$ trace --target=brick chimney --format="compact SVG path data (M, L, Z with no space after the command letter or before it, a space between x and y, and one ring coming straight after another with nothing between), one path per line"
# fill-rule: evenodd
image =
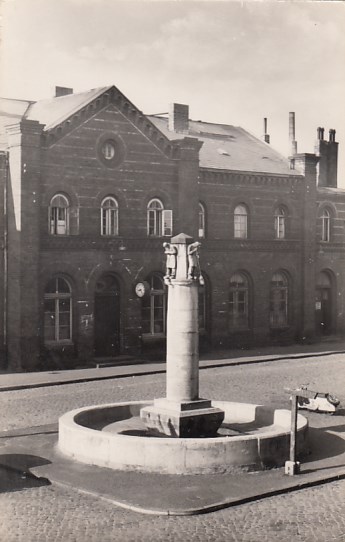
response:
M333 129L329 129L329 141L324 140L324 128L319 127L317 130L317 140L315 146L315 153L319 159L317 170L317 182L318 186L337 187L337 175L338 153L338 144L335 140L336 131Z
M56 86L55 89L55 97L59 97L67 95L73 94L73 88L58 86Z
M188 133L189 125L189 106L184 104L173 103L170 104L169 117L169 122L168 126L170 131L180 132L184 133Z
M290 152L291 156L297 154L297 142L295 138L295 113L290 111L289 116L289 134L290 148Z
M270 136L267 132L267 118L264 118L264 131L263 140L267 143L269 144L270 142Z

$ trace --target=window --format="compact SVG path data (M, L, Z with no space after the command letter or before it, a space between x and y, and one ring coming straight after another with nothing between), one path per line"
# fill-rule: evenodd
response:
M62 278L55 278L49 281L45 289L44 298L44 342L61 342L70 341L72 336L72 321L71 290L70 286L66 280Z
M148 236L153 236L157 237L162 236L172 236L172 229L173 219L172 210L165 210L161 201L157 199L154 199L149 202L147 210L147 232Z
M103 156L105 160L112 160L115 156L116 143L112 140L106 140L101 147L101 151Z
M206 222L205 212L205 208L203 204L199 203L198 226L198 234L199 238L205 238L206 234L206 226L205 222Z
M108 197L103 200L101 207L101 235L109 235L113 236L118 235L118 205L116 200L112 197Z
M150 290L150 295L142 299L142 331L143 335L160 336L165 336L166 328L166 290L164 286L163 278L158 274L153 274L149 280L151 289Z
M275 212L274 220L275 236L276 239L284 239L286 235L286 212L284 208L282 207L278 207Z
M330 241L331 227L331 214L329 210L325 208L322 213L321 217L321 241L328 242Z
M241 273L236 273L231 277L230 281L229 304L229 323L230 331L242 329L248 329L249 325L249 312L248 308L249 288L247 277Z
M234 211L234 237L237 238L246 239L248 235L248 214L247 210L245 206L241 204L236 207Z
M51 235L67 235L69 232L69 202L66 196L60 194L56 194L52 199L50 203L49 210L49 231Z
M282 328L288 326L288 281L286 275L280 272L276 272L272 277L270 285L270 324L271 328Z

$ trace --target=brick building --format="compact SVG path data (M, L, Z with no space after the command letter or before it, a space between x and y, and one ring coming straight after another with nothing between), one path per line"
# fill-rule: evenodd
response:
M70 89L57 87L57 97L36 102L5 99L0 103L0 195L4 211L0 219L2 257L0 263L0 316L2 367L26 370L77 366L94 359L143 354L147 356L164 349L166 296L163 278L165 266L162 243L181 231L202 241L201 265L206 286L200 288L199 318L202 347L277 343L314 338L323 334L343 333L345 326L344 308L345 256L344 243L345 191L337 188L337 146L334 129L326 142L323 128L318 128L315 154L298 154L294 131L294 116L290 114L291 156L287 160L271 148L266 130L262 141L238 127L189 120L188 106L174 103L168 115L145 116L114 86L76 94Z

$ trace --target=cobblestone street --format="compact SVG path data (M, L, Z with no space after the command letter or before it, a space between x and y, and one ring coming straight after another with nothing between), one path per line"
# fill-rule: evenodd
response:
M202 515L187 517L170 517L145 515L121 509L104 500L56 485L0 493L1 516L0 540L5 542L20 541L36 542L59 541L75 542L122 541L236 541L240 542L345 541L345 481L339 481ZM344 426L343 408L345 403L345 364L341 354L320 358L278 361L252 365L205 369L200 372L200 390L202 396L214 398L272 404L276 406L289 407L289 397L283 388L308 384L311 389L330 392L338 396L342 404L339 415L310 414L320 427ZM149 375L145 376L5 392L0 393L1 430L20 428L56 423L59 416L68 410L89 404L157 397L164 394L165 375Z

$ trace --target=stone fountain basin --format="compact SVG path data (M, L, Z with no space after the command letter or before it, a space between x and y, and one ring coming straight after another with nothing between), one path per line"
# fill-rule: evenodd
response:
M67 456L83 463L118 470L133 470L173 474L204 474L257 470L282 466L289 457L291 415L290 411L260 405L222 401L212 401L212 406L222 409L225 413L225 418L216 438L175 438L160 436L155 438L146 431L140 420L140 409L154 403L147 401L126 402L86 407L68 412L59 419L59 431L58 450ZM297 422L297 449L300 454L305 449L308 426L307 419L299 414Z

